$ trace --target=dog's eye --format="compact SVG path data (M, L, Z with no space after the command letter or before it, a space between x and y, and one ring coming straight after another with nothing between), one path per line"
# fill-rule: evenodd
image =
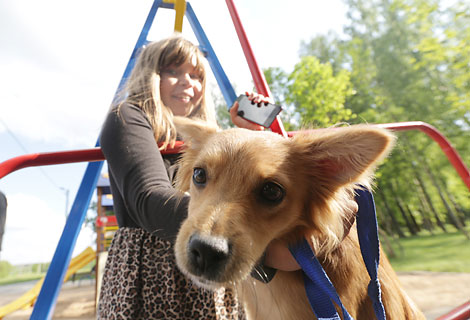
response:
M267 201L272 204L277 204L281 202L284 197L285 193L284 189L278 184L273 182L268 182L264 183L261 189L260 195L263 200Z
M194 168L193 175L193 182L197 185L204 185L206 182L206 173L204 169L200 168Z

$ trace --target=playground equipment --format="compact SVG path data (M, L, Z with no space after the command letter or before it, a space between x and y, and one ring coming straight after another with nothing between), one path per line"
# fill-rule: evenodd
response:
M0 319L9 314L17 310L22 309L28 308L34 305L44 281L45 277L43 277L32 288L17 299L6 305L0 308ZM65 275L64 282L66 281L81 268L85 266L89 263L95 259L96 253L90 246L82 252L74 258L72 259Z
M97 184L97 217L96 221L97 237L97 253L108 251L109 246L115 231L117 230L117 222L113 210L113 204L111 192L109 182L109 177L107 173L103 173L100 177Z
M61 286L66 276L66 271L69 264L72 252L101 171L104 158L97 143L96 147L92 149L73 151L30 154L8 160L0 164L0 178L16 170L26 167L77 162L89 162L66 223L50 266L36 301L31 319L51 319ZM183 0L155 0L151 8L118 87L118 92L133 68L138 49L147 43L147 36L158 8L176 9L175 29L181 27L182 15L186 16L194 32L202 50L205 54L227 104L231 106L236 98L236 94L218 60L190 4ZM421 130L437 141L467 186L470 191L470 173L459 156L442 134L430 125L420 122L389 124L381 124L382 127L394 130ZM230 13L258 92L266 96L271 96L267 83L256 61L232 0L226 0ZM276 132L286 137L295 134L295 132L286 133L278 115L270 128ZM470 301L464 308L467 316L470 312ZM169 153L178 151L177 149L165 151ZM450 320L459 318L445 318Z
M113 237L118 228L118 226L113 209L113 203L109 180L109 176L107 173L103 173L100 177L97 184L97 207L96 230L97 239L96 250L96 261L95 268L96 272L95 275L96 279L95 288L95 298L97 304L101 287L101 282L105 264L107 257L107 252L110 246Z

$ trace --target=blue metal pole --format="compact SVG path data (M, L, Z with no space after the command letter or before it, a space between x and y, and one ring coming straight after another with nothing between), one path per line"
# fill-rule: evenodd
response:
M162 3L162 0L155 0L151 8L143 27L139 37L133 50L130 58L125 70L118 87L117 91L113 100L113 105L119 97L118 93L119 93L121 89L124 85L131 72L134 67L137 55L138 55L139 49L143 47L147 42L147 37L150 29L152 25L157 11L159 7L172 8L174 4L166 4Z
M36 319L40 320L47 319L51 319L55 306L56 301L68 267L73 250L89 205L90 200L100 172L103 165L103 161L98 162L93 162L89 163L84 176L65 226L43 284L30 319Z
M195 34L197 39L202 47L202 50L206 51L208 60L217 82L221 90L228 107L231 107L236 100L237 96L231 84L218 59L207 37L194 12L190 4L191 3L187 3L186 11L186 15L193 30Z
M89 163L86 170L62 234L52 260L36 302L30 319L44 320L52 318L56 302L70 262L71 257L93 193L103 165L103 161ZM149 13L120 82L114 97L113 102L118 98L118 94L134 66L135 62L135 58L139 50L147 41L147 36L157 11L162 4L162 0L155 0ZM96 144L99 147L99 138Z

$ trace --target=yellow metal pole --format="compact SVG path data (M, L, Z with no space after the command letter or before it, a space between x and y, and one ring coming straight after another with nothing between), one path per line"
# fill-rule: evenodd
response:
M175 16L175 20L174 31L181 32L182 32L183 19L186 9L186 0L162 0L166 3L172 3L174 4Z

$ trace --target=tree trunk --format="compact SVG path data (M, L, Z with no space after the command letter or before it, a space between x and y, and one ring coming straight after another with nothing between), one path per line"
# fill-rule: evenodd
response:
M453 206L453 207L457 213L459 219L463 226L464 228L466 225L466 218L464 210L461 207L456 201L452 194L448 192L448 196L450 201Z
M388 236L386 232L379 228L378 232L380 237L380 243L383 244L384 244L385 248L384 249L386 252L389 258L395 258L397 255L394 249L393 248L391 241Z
M425 171L428 175L432 183L437 190L440 197L447 211L447 214L451 223L461 232L465 235L466 238L470 240L470 236L463 226L461 222L458 218L454 212L450 207L444 196L443 192L439 184L432 173L427 164L424 160L423 162L423 167Z
M458 204L454 197L452 193L451 193L446 190L446 193L450 202L452 205L460 221L465 228L466 224L466 218L467 218L465 213L461 206ZM441 176L438 175L437 178L441 185L445 185L445 184Z
M423 227L428 230L432 235L433 233L434 226L429 216L430 208L429 210L429 205L426 200L421 189L419 187L418 190L418 199L420 200L421 206L421 210L417 210L421 213L423 223ZM414 181L417 186L419 186L419 182L415 179Z
M444 224L439 217L439 216L432 203L431 197L429 195L416 165L414 161L410 161L412 170L413 170L414 174L422 193L426 200L435 218L437 224L444 232L448 232ZM405 136L403 140L408 150L413 154L416 159L420 158L418 153L414 145L413 145Z
M434 226L432 222L429 218L430 217L425 216L423 212L421 212L421 214L423 217L423 224L424 228L430 232L432 236L433 234L434 236ZM420 209L419 211L421 211Z
M416 169L414 164L412 164L412 166L415 172L415 177L418 185L428 205L431 210L438 225L443 231L447 233L448 232L444 224L439 217L439 216L432 203L432 201L422 180Z
M404 219L408 229L412 235L416 235L417 234L419 230L415 227L415 224L413 224L411 219L404 207L402 200L398 197L395 198L398 207Z
M418 224L413 214L410 209L408 204L404 204L405 211L407 212L417 233L419 233L421 231L421 227Z
M389 187L392 191L395 202L402 216L409 231L412 235L416 235L416 230L415 230L402 205L402 202L400 198L397 194L396 188L396 184L394 180L392 180L389 185Z
M392 224L392 226L396 233L401 238L405 237L405 235L402 231L399 224L394 215L393 212L388 205L387 201L383 193L381 192L376 193L378 194L382 201L387 212L389 217L390 217Z

